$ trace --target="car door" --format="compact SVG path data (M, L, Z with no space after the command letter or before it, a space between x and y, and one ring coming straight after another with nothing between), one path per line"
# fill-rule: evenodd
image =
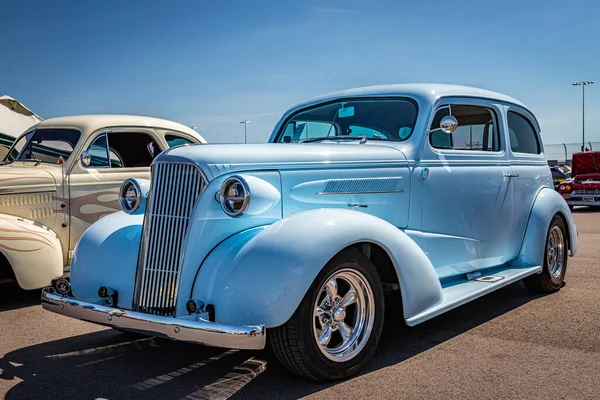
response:
M430 131L425 140L422 155L422 183L423 197L421 226L423 233L423 248L441 278L471 272L504 263L510 234L509 229L513 216L510 180L511 169L506 151L502 121L502 105L476 99L447 99L434 109ZM458 121L458 128L451 134L445 133L439 129L441 119L447 115L453 115Z
M119 188L124 180L128 178L150 178L150 165L155 156L164 150L160 137L153 129L145 128L113 128L94 132L83 147L91 156L90 166L85 166L80 163L75 165L69 177L69 203L70 249L72 250L84 231L93 223L104 216L121 210L118 199Z
M508 135L510 161L512 173L511 183L514 190L513 200L514 204L514 223L512 228L513 234L509 244L508 255L513 258L517 258L529 219L530 213L538 191L542 186L553 188L552 175L544 155L539 126L536 120L531 113L524 109L515 105L505 105L505 111L506 115L505 122Z

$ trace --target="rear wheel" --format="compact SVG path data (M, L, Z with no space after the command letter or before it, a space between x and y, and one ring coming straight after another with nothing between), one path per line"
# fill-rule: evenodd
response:
M335 256L323 269L314 281L294 314L286 324L271 330L269 337L270 344L279 361L292 372L301 376L322 381L329 381L349 377L362 369L371 357L378 343L383 324L384 302L381 281L371 261L356 249L347 249Z
M528 277L523 280L526 287L531 291L537 293L548 293L556 291L560 289L563 283L567 268L568 254L568 247L567 232L564 220L559 215L555 215L551 222L548 232L545 249L544 262L542 266L542 272Z

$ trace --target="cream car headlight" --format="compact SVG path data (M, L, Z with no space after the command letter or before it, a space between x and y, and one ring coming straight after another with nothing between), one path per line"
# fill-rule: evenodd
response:
M126 179L121 186L119 194L119 201L122 208L125 212L130 214L134 212L139 206L141 202L141 197L142 193L141 189L139 185L135 180L131 179Z
M221 206L226 214L232 217L236 217L242 215L246 210L250 202L250 193L248 185L245 179L239 176L233 176L226 180L221 187L219 197Z

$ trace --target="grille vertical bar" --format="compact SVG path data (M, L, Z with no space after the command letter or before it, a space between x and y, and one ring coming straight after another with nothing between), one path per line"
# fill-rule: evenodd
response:
M144 230L139 256L133 309L146 313L164 316L174 316L184 251L183 246L194 205L207 183L197 166L187 164L157 163L152 168L152 182L144 222Z

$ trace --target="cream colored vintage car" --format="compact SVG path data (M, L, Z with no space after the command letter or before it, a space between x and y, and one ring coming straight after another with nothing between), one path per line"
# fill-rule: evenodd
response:
M121 210L118 199L119 189L124 179L133 177L150 178L150 164L156 155L171 147L205 142L204 138L192 129L178 123L149 117L118 115L93 115L55 118L43 121L29 129L15 141L0 165L0 284L15 280L21 288L28 290L41 288L50 284L52 280L69 270L73 250L81 235L93 222L106 215Z

